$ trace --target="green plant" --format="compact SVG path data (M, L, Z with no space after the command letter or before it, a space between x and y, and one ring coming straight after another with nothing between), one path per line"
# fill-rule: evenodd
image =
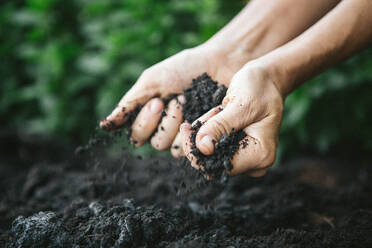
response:
M24 1L5 1L0 7L0 55L1 59L0 68L0 114L2 130L49 135L68 142L84 142L94 131L99 120L108 113L145 68L185 48L196 46L207 39L232 18L246 2L239 0L230 1L216 0L112 0L28 0ZM279 157L302 150L308 150L325 153L341 143L352 142L360 147L367 150L372 148L372 136L369 130L372 118L368 113L371 105L368 89L372 80L372 53L370 49L354 57L341 65L331 69L296 90L287 99L280 141Z

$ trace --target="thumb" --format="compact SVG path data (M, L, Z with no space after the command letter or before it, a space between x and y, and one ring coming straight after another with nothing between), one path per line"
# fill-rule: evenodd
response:
M104 129L111 130L119 127L123 125L130 117L130 113L131 113L142 106L153 97L158 94L157 90L156 83L153 83L148 80L142 75L136 83L122 98L116 107L111 114L107 116L104 120L100 122L100 127Z
M202 123L204 123L199 130L197 134L195 139L196 147L205 155L209 155L213 154L214 150L215 143L225 134L227 134L243 129L247 123L243 122L239 116L238 110L232 104L230 105L228 104L221 112L217 113L213 116L209 113L209 118L205 118L204 116L200 117Z

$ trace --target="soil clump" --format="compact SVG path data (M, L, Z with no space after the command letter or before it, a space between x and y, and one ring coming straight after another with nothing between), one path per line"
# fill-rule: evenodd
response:
M370 164L358 164L341 160L312 158L298 159L286 164L275 167L263 178L255 179L244 176L232 177L226 185L206 185L188 190L186 186L196 180L180 162L169 157L160 157L140 159L124 152L118 158L98 150L76 157L53 142L41 141L35 138L14 140L1 137L0 186L0 247L208 247L342 247L372 247L372 241L372 168Z
M233 167L231 160L241 145L238 143L243 140L246 135L245 131L240 130L235 133L233 129L230 134L225 134L219 141L215 141L215 149L212 155L207 156L200 152L195 143L196 134L203 124L199 121L192 126L191 143L192 141L192 154L197 158L196 163L201 168L200 173L215 181L226 183L228 179L228 173ZM183 106L183 117L187 122L192 123L201 116L213 108L220 105L228 89L223 85L218 86L218 82L214 81L205 73L195 79L193 79L192 86L184 91L184 95L187 100ZM243 141L242 145L246 145L248 143Z

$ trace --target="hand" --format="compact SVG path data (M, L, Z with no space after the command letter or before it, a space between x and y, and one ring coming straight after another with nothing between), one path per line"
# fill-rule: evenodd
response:
M283 97L274 83L276 79L272 74L262 68L248 64L235 74L230 84L229 88L221 106L213 109L198 119L203 124L200 128L195 138L196 146L204 155L211 155L214 151L214 141L218 141L222 135L240 130L244 130L248 136L243 140L249 144L245 146L241 145L239 149L232 159L233 168L230 173L232 175L243 173L247 173L251 176L256 177L264 175L271 164L275 161L275 157L278 141L278 137L283 111ZM181 126L181 132L183 144L183 149L186 155L191 162L193 167L198 168L195 157L191 152L191 125L186 123Z
M131 142L138 146L143 145L157 129L157 131L151 139L151 143L153 147L159 150L164 150L168 148L172 145L171 151L173 156L178 157L183 155L181 137L178 133L179 127L183 120L182 115L182 104L185 100L182 94L169 102L168 106L164 106L163 101L159 98L166 98L175 94L181 94L184 89L191 86L192 79L206 72L215 80L224 83L230 82L232 75L239 69L243 63L241 58L237 59L232 57L240 55L235 52L233 56L227 56L221 52L209 45L203 45L196 48L185 50L145 70L132 88L123 97L116 108L105 120L100 123L101 127L108 129L119 127L127 121L128 114L139 106L142 108L132 126ZM161 120L163 108L166 108L166 115Z

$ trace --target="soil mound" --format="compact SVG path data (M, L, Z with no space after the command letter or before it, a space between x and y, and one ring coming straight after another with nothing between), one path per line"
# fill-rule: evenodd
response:
M142 159L125 152L115 156L102 149L113 138L119 138L120 132L110 133L111 138L94 138L88 144L77 149L77 155L54 142L34 137L30 138L7 135L0 136L0 247L165 247L169 248L188 247L279 247L309 248L320 247L372 247L372 167L368 165L313 158L299 159L287 164L273 168L265 177L257 179L249 178L243 175L231 178L226 184L208 183L194 170L183 162L167 157L158 157ZM204 74L193 82L192 88L185 91L186 99L194 99L184 106L184 118L191 122L222 101L227 90ZM238 141L244 138L244 133L236 132L222 138L216 145L216 156L204 156L194 149L207 173L216 178L226 178L226 170L231 169L230 159L238 148ZM195 131L200 127L199 123L194 127Z
M34 140L13 142L16 149L1 155L0 176L0 247L217 247L372 247L372 185L372 166L358 165L335 160L303 159L273 168L264 178L254 179L241 176L231 178L227 184L197 186L192 173L179 162L168 157L160 157L142 160L125 153L116 159L94 150L94 156L86 154L82 157L69 157L50 143L38 142ZM39 148L34 151L36 142ZM19 151L30 156L20 155Z

